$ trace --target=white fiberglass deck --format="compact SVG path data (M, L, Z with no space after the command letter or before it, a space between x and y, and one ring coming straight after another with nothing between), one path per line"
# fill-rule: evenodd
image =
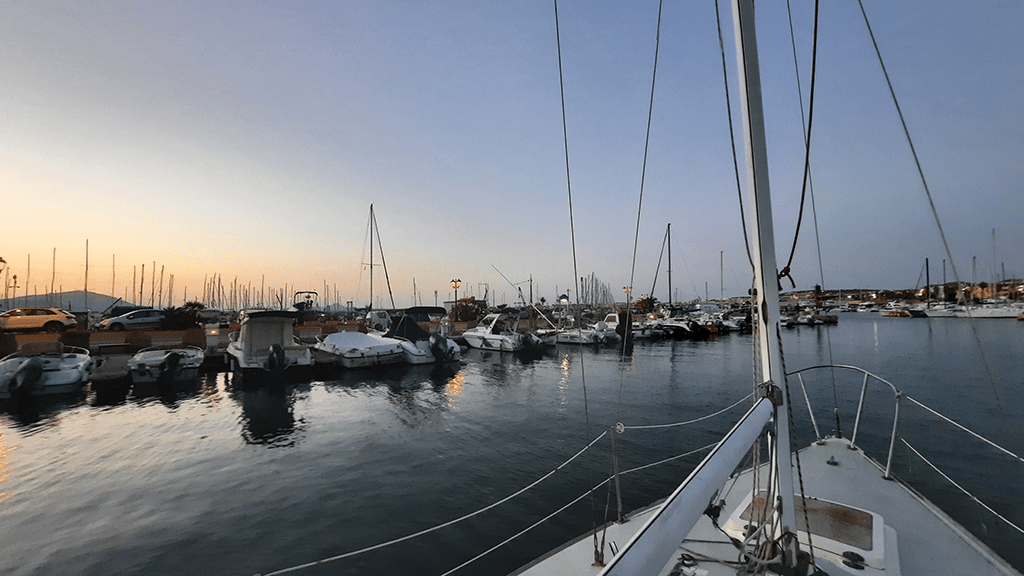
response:
M844 566L835 554L821 549L822 539L815 541L814 557L819 567L829 574L860 574L871 573L900 574L907 576L940 574L1015 575L1020 574L936 507L897 481L882 479L882 469L859 450L849 450L847 440L830 438L800 451L800 461L805 490L808 496L836 502L880 514L886 523L885 545L889 554L884 571L856 570ZM584 575L599 574L602 568L592 566L594 559L592 537L585 538L514 573L518 576ZM737 560L737 551L706 517L702 518L681 543L679 551L660 574L669 575L681 553L688 553L697 558L705 556L730 561ZM608 526L606 556L610 558L613 550L621 549L652 513L650 509L633 515L627 523ZM745 471L725 496L726 502L720 520L722 525L749 494L751 489L751 471ZM736 575L736 567L709 561L699 561L695 566L684 568L680 574ZM800 533L801 549L806 550L806 534ZM837 465L826 464L833 457ZM895 543L896 555L891 553Z

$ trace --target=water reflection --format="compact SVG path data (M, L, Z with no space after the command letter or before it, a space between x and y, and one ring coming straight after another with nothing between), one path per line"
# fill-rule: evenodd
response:
M462 363L453 362L443 364L386 366L369 369L346 370L337 373L329 380L322 382L326 391L345 393L355 396L384 397L391 405L398 408L396 415L399 420L409 426L415 427L433 414L456 408L455 398L463 393L465 382Z
M74 394L45 396L32 396L25 398L0 400L0 411L15 427L20 429L26 434L34 434L44 430L56 427L60 421L61 413L68 410L85 404L86 396L83 392Z
M273 447L290 447L295 445L299 438L298 432L304 428L305 422L301 419L296 419L294 415L294 406L297 386L288 384L273 384L260 388L235 390L229 394L241 407L240 420L242 437L246 443Z
M209 385L216 386L215 375L208 376L204 375L190 380L165 382L141 382L132 384L130 397L136 404L146 404L158 399L164 406L173 411L186 401L198 397Z

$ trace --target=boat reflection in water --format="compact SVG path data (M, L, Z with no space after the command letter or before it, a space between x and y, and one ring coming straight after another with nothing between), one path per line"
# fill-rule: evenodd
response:
M230 397L236 401L242 409L239 415L242 437L247 444L263 445L269 447L294 447L299 439L297 432L301 431L305 424L301 418L297 420L294 414L295 397L302 394L301 387L308 393L309 385L275 384L257 388L239 388L230 393Z

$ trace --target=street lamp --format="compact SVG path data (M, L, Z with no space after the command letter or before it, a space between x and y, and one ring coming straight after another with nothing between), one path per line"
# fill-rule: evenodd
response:
M451 285L455 291L455 298L456 304L458 300L457 291L459 287L460 287L462 282L461 279L454 279L452 280L451 281Z

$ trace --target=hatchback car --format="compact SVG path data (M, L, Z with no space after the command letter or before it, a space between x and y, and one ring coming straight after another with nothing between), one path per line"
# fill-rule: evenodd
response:
M44 330L51 333L56 333L67 329L76 327L78 323L74 315L64 310L55 308L16 308L0 314L0 330L7 331L33 331Z
M163 311L152 309L142 309L130 312L111 318L100 321L95 327L99 330L108 330L112 331L131 330L145 330L158 329L164 317Z

